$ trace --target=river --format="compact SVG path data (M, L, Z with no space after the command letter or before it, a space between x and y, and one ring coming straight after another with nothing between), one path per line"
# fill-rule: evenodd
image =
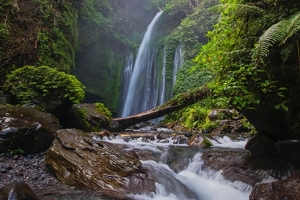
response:
M215 171L202 168L203 162L201 156L205 151L216 148L225 150L232 149L243 152L247 139L232 139L227 136L220 137L209 138L213 146L208 148L200 147L192 147L185 144L174 144L174 139L168 138L170 139L160 140L154 137L154 140L148 139L141 137L134 139L124 140L124 137L117 137L114 139L106 139L107 142L127 146L123 150L130 152L140 150L142 164L144 168L152 172L152 174L155 178L155 192L138 194L127 193L127 196L133 199L140 200L193 200L230 200L235 199L240 200L249 199L249 195L251 191L252 187L245 183L238 181L232 182L225 179L222 175L222 170ZM149 156L144 156L145 153Z

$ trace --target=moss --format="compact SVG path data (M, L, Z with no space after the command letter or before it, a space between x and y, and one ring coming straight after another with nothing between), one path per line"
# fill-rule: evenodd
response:
M204 146L207 147L213 146L213 145L210 140L206 137L202 137L204 138Z
M7 93L9 93L15 97L18 103L23 104L32 103L36 104L40 108L54 114L55 110L62 107L60 106L67 106L72 104L81 102L84 97L84 87L75 77L56 70L46 66L37 67L31 66L25 66L25 67L18 69L14 71L8 76L3 88Z

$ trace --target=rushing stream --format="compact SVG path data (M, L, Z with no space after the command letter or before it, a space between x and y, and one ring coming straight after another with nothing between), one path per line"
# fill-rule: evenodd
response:
M106 140L110 143L118 144L126 146L123 150L128 151L138 150L148 155L157 155L151 159L147 158L141 159L143 167L149 170L155 178L156 182L155 181L156 192L137 194L127 194L129 198L140 200L190 200L194 199L199 200L227 200L237 199L239 200L248 199L251 191L252 187L242 182L232 182L225 180L222 175L222 171L217 171L202 169L203 161L201 157L202 153L212 148L209 148L191 147L186 144L172 144L175 142L171 139L163 140L159 140L156 138L153 140L146 139L141 137L133 140L133 139L124 141L124 137L117 137L116 139ZM214 148L235 149L238 151L246 151L244 148L247 140L234 141L225 135L224 137L217 137L209 140L214 144ZM168 163L172 163L169 161L175 161L176 164L165 164Z

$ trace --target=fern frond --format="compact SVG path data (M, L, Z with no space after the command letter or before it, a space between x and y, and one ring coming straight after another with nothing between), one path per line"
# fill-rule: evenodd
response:
M254 50L254 52L252 56L252 60L256 63L260 61L262 57L266 57L269 53L269 48L275 44L277 43L280 45L285 44L286 41L300 29L300 12L285 20L283 20L273 25L267 30L264 33L259 39L258 43ZM289 55L284 55L287 56Z
M274 44L278 43L284 39L286 35L286 26L284 26L285 19L273 25L267 30L264 33L259 39L258 43L256 47L252 56L253 61L256 63L261 60L262 57L266 57L269 53L269 47L274 45Z
M284 63L287 61L291 54L293 49L293 45L291 43L290 45L286 45L280 52L281 56L281 59L283 60L283 64Z
M289 38L294 34L300 29L300 12L294 15L288 20L287 33L286 37L283 39L282 44L284 44L288 38Z

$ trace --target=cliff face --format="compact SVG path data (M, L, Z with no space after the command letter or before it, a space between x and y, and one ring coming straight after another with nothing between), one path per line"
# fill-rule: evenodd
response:
M100 1L96 0L52 0L48 1L40 0L18 0L10 1L0 0L0 44L0 71L1 77L4 77L15 69L28 65L38 66L45 65L69 73L74 73L81 82L86 86L87 96L86 101L100 101L105 103L112 111L116 109L119 94L120 76L125 57L124 56L127 49L135 49L138 45L149 21L151 20L157 9L151 2L144 0L131 0L127 1L109 0ZM0 80L0 90L5 81L5 77Z
M74 57L77 44L77 32L75 28L77 23L77 12L76 5L78 4L71 0L59 1L45 1L39 0L33 1L23 0L7 1L1 0L0 9L0 43L2 44L0 48L0 73L2 77L9 73L13 70L24 66L25 65L46 65L67 72L75 66ZM0 81L0 87L5 80L3 77Z

